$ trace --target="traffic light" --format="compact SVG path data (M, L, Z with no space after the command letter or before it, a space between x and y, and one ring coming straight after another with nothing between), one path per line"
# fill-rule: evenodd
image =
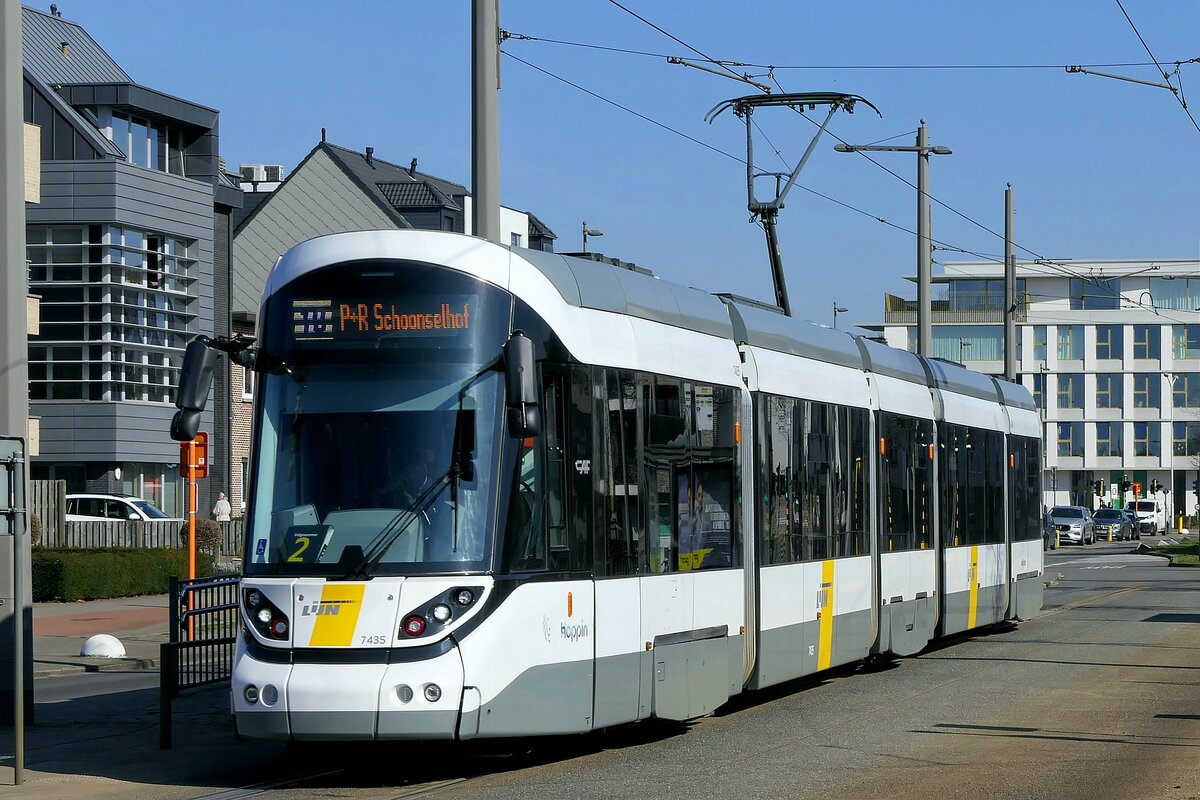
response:
M1161 485L1158 479L1153 479L1151 483L1150 490L1152 494L1156 494L1161 490Z
M1133 489L1135 497L1142 497L1142 484L1139 482L1133 482Z
M1120 485L1121 492L1123 493L1127 492L1131 489L1132 485L1128 480L1123 480Z
M1193 491L1200 497L1200 479L1195 479L1197 480L1193 480L1192 485Z
M1094 493L1098 496L1104 496L1103 482L1099 480L1093 482Z

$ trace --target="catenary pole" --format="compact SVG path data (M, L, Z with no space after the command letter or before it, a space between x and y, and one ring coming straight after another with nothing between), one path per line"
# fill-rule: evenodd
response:
M27 433L28 408L26 312L27 280L25 249L25 185L21 34L21 3L5 0L0 11L0 62L3 74L0 84L0 103L3 107L3 134L0 138L0 169L4 189L0 192L3 258L0 267L0 434L24 438ZM14 782L24 782L24 730L26 706L33 700L25 694L27 670L28 565L25 559L27 514L13 514L12 535L0 536L0 629L11 631L12 646L0 648L0 696L7 701L0 704L0 723L14 723ZM14 488L14 497L27 497L24 486Z
M917 258L918 266L918 289L917 293L918 307L918 354L924 357L932 357L931 277L932 272L931 215L928 190L929 170L929 151L927 130L923 118L917 132L916 147L918 158Z
M500 241L499 160L498 127L499 45L498 0L472 0L472 106L473 112L472 131L472 234L493 241Z
M1014 232L1015 228L1012 184L1008 184L1005 193L1005 254L1004 333L1005 377L1011 381L1015 381L1017 373L1016 326L1017 297L1016 292L1016 265L1014 249Z

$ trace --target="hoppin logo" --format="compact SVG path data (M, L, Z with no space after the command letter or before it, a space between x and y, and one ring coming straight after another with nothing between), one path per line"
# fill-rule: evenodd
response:
M552 640L551 636L552 626L550 618L544 615L542 623L544 639L550 644Z
M569 625L564 622L560 624L560 638L568 640L573 642L589 636L589 627L585 624L577 624Z

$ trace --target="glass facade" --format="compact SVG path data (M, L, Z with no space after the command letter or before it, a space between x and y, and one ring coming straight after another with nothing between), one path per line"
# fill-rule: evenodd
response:
M1123 355L1123 325L1096 325L1096 359L1121 359Z
M1172 402L1174 408L1200 408L1200 372L1176 374L1173 381Z
M1133 357L1140 360L1156 360L1160 358L1160 348L1159 325L1138 324L1134 326L1134 341L1133 346L1134 350Z
M1057 356L1059 360L1081 360L1083 356L1083 325L1057 325Z
M1160 426L1158 422L1134 422L1134 456L1143 456L1160 457L1161 451Z
M1059 422L1057 426L1057 454L1061 457L1082 457L1084 453L1084 425L1080 422Z
M1123 409L1123 376L1119 374L1108 373L1096 375L1096 408Z
M1172 357L1178 360L1183 359L1200 360L1200 324L1177 324L1172 326Z
M1066 373L1057 375L1057 407L1061 409L1072 408L1084 408L1084 375L1076 373Z
M1122 456L1123 424L1118 422L1097 422L1096 427L1096 455L1101 457L1108 456Z
M124 154L127 163L179 175L185 175L184 143L182 130L162 121L149 119L106 108L88 109L99 122L99 127Z
M1134 375L1134 408L1159 408L1161 404L1161 381L1158 373L1139 373Z
M1120 308L1121 291L1119 278L1108 279L1100 278L1070 278L1070 309L1075 310L1111 310Z
M1151 277L1149 283L1150 291L1155 308L1160 309L1183 310L1200 310L1200 277Z
M26 231L31 293L41 297L40 334L30 337L29 358L30 400L135 400L170 403L183 353L197 314L195 287L197 273L193 242L157 233L113 225L76 225L72 226L29 226Z

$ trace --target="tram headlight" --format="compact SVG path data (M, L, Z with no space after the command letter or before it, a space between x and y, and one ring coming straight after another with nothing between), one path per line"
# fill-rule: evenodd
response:
M260 608L257 612L256 617L263 625L269 625L272 618L272 613L270 608Z
M431 703L435 703L442 697L442 689L436 684L429 683L425 685L423 692L426 700Z
M471 589L458 589L454 596L454 599L457 604L464 607L471 605L475 600L475 596Z
M262 605L263 597L261 593L257 590L251 590L247 595L247 602L252 607L257 607Z
M253 705L257 703L259 698L259 690L254 684L249 684L244 687L243 695L246 702Z
M449 606L445 604L436 604L430 609L430 613L434 620L442 624L447 623L451 618L452 612Z
M273 706L278 700L279 696L277 687L269 684L263 687L260 694L261 703L265 706Z
M246 616L253 625L256 631L263 637L283 640L287 638L290 626L287 615L271 602L262 591L255 589L249 589L244 592L243 601Z

